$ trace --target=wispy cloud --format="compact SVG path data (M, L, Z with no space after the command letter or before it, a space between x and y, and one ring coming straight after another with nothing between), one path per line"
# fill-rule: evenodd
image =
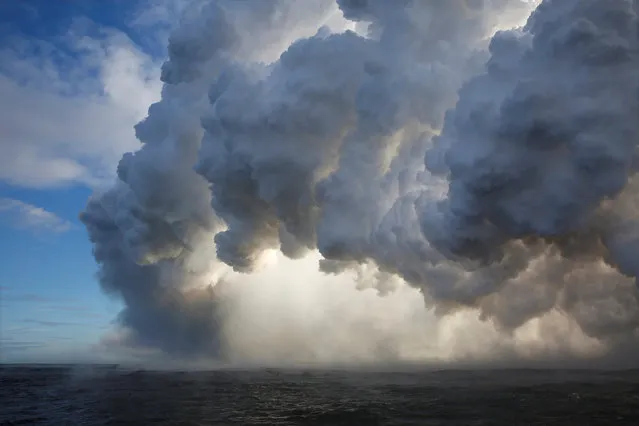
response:
M0 341L0 348L4 351L24 351L32 349L45 347L47 345L43 342L33 341L21 341L15 340L11 338L2 338Z
M172 29L176 27L179 21L178 18L187 5L193 0L145 0L135 13L129 23L129 27L144 42L150 46L151 50L160 51L164 51L166 47L166 43Z
M41 232L62 233L68 231L72 228L72 224L53 213L42 208L19 200L7 198L0 198L0 215L8 219L14 226L36 232Z
M48 327L56 327L77 326L82 326L87 324L73 322L55 321L43 320L29 319L25 319L21 322L31 324Z
M61 312L66 313L68 317L82 319L107 320L109 317L82 306L66 305L44 305L42 309L53 312Z
M149 105L159 98L161 84L159 79L160 61L147 54L123 32L98 25L86 19L78 19L69 32L54 40L36 40L15 34L0 50L0 109L4 112L0 117L0 180L22 187L45 188L78 183L93 187L112 182L115 165L123 153L137 148L139 144L135 136L134 125L145 116Z
M32 293L17 294L10 292L7 294L3 294L0 307L15 303L26 303L37 304L36 309L41 312L61 312L67 314L67 317L82 319L86 319L107 320L109 317L85 306L79 300L67 298L55 298Z
M11 294L7 295L3 297L3 300L9 302L25 302L46 303L53 302L57 299L54 299L47 297L31 293L26 293L24 294L17 294L19 295Z
M18 294L14 293L10 293L3 296L3 301L20 302L47 303L75 303L79 300L68 298L59 298L51 297L33 293L24 293ZM8 291L12 289L7 288Z
M19 327L15 327L3 328L1 329L3 333L2 339L9 340L16 340L15 338L11 337L6 337L13 334L21 333L25 333L33 331L33 327L29 326L21 326Z

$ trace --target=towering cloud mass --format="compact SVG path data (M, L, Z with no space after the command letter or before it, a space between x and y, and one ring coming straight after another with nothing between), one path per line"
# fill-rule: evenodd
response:
M194 0L169 41L169 58L163 67L164 95L135 130L144 147L123 157L118 170L119 182L110 192L92 197L82 217L94 244L103 288L123 298L126 307L120 316L130 342L188 355L225 354L258 350L246 340L259 338L230 309L250 319L259 306L247 312L244 301L269 293L263 287L280 288L276 310L299 311L276 280L305 281L304 273L264 275L260 271L274 251L304 263L320 252L319 266L329 281L334 274L384 294L418 288L425 301L417 328L426 333L455 318L469 318L469 327L489 328L505 342L535 341L542 352L560 350L572 355L587 346L612 355L635 349L639 323L639 294L637 290L639 234L635 148L639 141L638 0L546 0L537 5L519 0L339 0L239 2ZM368 330L367 351L385 354L416 338L414 319L396 323L392 331ZM361 312L362 302L355 291L351 305L343 302L333 315L343 316L348 331L358 322L381 323L375 312ZM297 337L281 323L279 338L260 342L260 351ZM367 304L387 303L398 313L402 303L390 296ZM260 275L265 279L258 287L245 284ZM301 328L309 336L318 330Z
M509 279L493 281L488 292L494 294L489 305L501 305L498 310L486 310L505 325L518 325L555 307L574 317L586 333L603 338L635 331L639 320L636 289L633 282L639 272L634 258L637 224L635 171L639 105L637 1L543 1L522 31L498 33L490 44L491 57L483 73L463 85L456 108L448 113L441 135L435 138L435 147L426 155L430 169L449 178L449 194L438 206L444 219L434 222L427 211L421 217L425 237L450 258L471 258L484 269L498 267ZM510 286L526 287L530 293L546 286L538 300L528 297L526 308L507 306Z

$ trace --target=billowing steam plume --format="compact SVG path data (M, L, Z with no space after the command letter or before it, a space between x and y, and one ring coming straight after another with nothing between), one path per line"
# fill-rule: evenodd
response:
M301 263L320 252L320 269L328 275L347 276L361 287L374 287L389 300L410 286L421 291L429 316L416 326L425 331L452 318L469 317L473 327L490 327L504 342L529 329L543 350L561 348L574 355L576 335L583 345L615 355L639 347L639 259L639 194L636 149L639 139L639 0L545 0L538 5L520 0L322 0L194 1L169 41L169 58L163 67L163 97L135 129L144 146L137 153L124 155L118 169L119 183L109 192L92 198L82 217L94 244L103 288L123 298L126 307L120 316L130 342L186 355L221 354L236 337L229 335L230 311L260 287L241 284L255 276L275 250ZM405 332L418 318L398 324L393 332L370 331L395 349L418 334ZM283 293L277 309L296 309ZM269 279L305 280L294 272ZM222 280L235 295L225 302ZM373 321L374 311L357 317L357 321ZM263 347L282 343L277 339L259 343Z

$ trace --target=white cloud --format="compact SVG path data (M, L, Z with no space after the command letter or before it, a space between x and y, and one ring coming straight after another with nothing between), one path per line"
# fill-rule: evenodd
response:
M171 31L175 28L178 22L178 17L181 16L186 6L202 0L146 0L143 7L139 8L131 20L130 27L138 32L145 41L164 47Z
M15 38L0 51L0 168L0 180L13 185L36 188L47 188L76 183L94 187L111 182L119 159L124 152L136 150L139 143L135 137L133 126L145 116L149 105L159 99L161 84L159 80L160 61L145 53L120 31L99 26L87 20L78 20L68 33L53 41L49 41Z
M79 183L93 188L112 184L117 164L123 153L137 150L139 146L133 126L145 117L149 106L159 98L162 85L159 79L161 65L168 36L186 5L201 0L144 0L141 6L128 17L127 30L134 39L145 46L146 51L121 30L101 26L85 18L77 18L67 33L51 40L38 40L15 36L0 47L0 163L0 182L28 188L52 188Z
M72 224L51 212L39 207L18 200L7 198L0 198L0 214L5 217L8 217L12 224L17 227L35 232L64 233L72 228Z

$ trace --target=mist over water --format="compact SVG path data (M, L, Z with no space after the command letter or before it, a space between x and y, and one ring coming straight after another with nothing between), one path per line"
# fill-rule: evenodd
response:
M143 148L124 155L118 167L118 182L109 190L93 196L81 216L92 241L102 289L125 302L115 334L105 337L105 346L139 354L159 353L173 360L272 365L425 363L443 365L563 365L576 362L610 366L635 365L639 349L639 297L635 249L639 236L636 148L639 141L638 0L462 0L270 1L192 0L168 42L169 56L162 69L163 95L135 130Z

